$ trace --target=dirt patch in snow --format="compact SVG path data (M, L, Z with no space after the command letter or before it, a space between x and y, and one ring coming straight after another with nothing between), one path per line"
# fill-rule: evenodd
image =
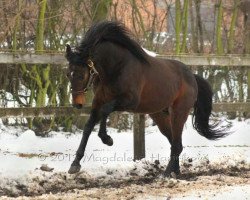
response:
M225 160L215 163L211 163L205 159L199 163L195 163L191 160L182 163L181 168L182 174L176 178L164 178L162 175L166 166L158 162L152 163L145 161L137 162L132 168L118 169L107 169L102 172L90 173L83 171L74 175L70 175L65 172L42 172L38 169L25 177L20 177L15 179L1 178L0 185L0 195L2 199L10 199L10 197L18 197L18 199L68 199L74 199L78 198L83 199L144 199L149 196L165 199L169 199L180 195L184 196L192 191L198 191L203 190L210 191L216 194L222 188L226 186L231 186L250 185L250 164L245 162L244 160L240 161Z

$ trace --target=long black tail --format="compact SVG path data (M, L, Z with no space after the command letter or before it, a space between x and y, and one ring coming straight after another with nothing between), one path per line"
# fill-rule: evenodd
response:
M229 134L224 128L220 128L218 127L219 123L210 124L209 122L209 118L211 114L212 108L212 99L213 93L211 88L209 84L206 80L201 77L197 75L193 75L195 76L198 87L198 95L197 100L194 106L193 119L193 126L197 131L199 134L205 137L210 140L216 140L220 138L224 137Z

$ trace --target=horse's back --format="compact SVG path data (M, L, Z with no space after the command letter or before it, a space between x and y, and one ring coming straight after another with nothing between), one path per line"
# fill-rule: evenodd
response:
M188 67L188 66L181 62L176 60L165 59L166 65L167 66L169 66L173 68L173 70L174 70L181 76L183 77L186 82L192 86L194 86L195 88L196 83L195 78L192 72Z
M197 88L197 84L194 76L191 70L183 63L179 61L175 60L167 59L155 58L151 58L150 62L151 66L147 68L148 72L148 77L151 77L148 79L152 79L151 82L162 82L166 83L162 85L172 87L180 87L183 82L184 82L192 87Z

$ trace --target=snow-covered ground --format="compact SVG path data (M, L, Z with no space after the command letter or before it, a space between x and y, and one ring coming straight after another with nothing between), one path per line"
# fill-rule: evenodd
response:
M189 118L184 129L183 138L184 149L181 156L181 169L185 177L184 180L180 180L171 179L167 180L160 175L164 169L169 157L170 151L170 146L167 140L158 130L157 126L148 126L146 129L146 156L145 160L138 162L133 162L133 138L132 131L117 132L117 130L109 128L108 131L114 141L114 145L111 148L103 144L97 135L98 126L91 136L87 146L85 156L82 161L82 172L77 175L70 175L66 173L73 159L81 138L81 132L77 131L76 133L54 132L49 133L49 137L44 138L36 136L34 132L30 130L25 130L19 127L7 127L0 123L0 195L10 195L15 196L27 194L36 195L51 192L57 192L62 188L61 192L75 189L79 190L77 194L81 194L83 191L79 189L102 187L108 191L107 185L120 185L120 189L124 183L129 188L134 188L143 187L137 190L142 190L139 196L135 196L136 199L162 199L166 198L165 194L171 194L171 198L182 199L199 198L199 196L206 196L210 199L222 199L218 197L225 197L231 199L225 195L231 194L232 200L234 194L240 193L239 197L244 197L243 199L250 199L250 184L249 179L250 157L250 121L231 121L233 133L227 137L217 141L210 141L200 136L192 127L191 118ZM198 193L194 190L182 192L178 195L162 191L158 193L149 190L144 192L144 184L147 185L147 181L152 182L149 186L160 182L173 190L172 184L179 186L173 186L176 190L183 184L187 187L186 182L193 178L191 174L195 174L197 181L191 180L190 186L194 182L203 184ZM201 178L213 176L215 181L220 178L221 174L225 174L228 177L223 180L226 184L220 192L211 192L207 191ZM46 172L39 170L43 164L47 164L49 167L54 168L53 172ZM55 186L62 185L54 190L47 189ZM229 170L233 170L231 175L237 179L231 179ZM160 164L155 164L155 160L159 160ZM208 186L212 179L208 178ZM61 198L66 197L66 194L62 194ZM218 191L218 188L213 188L213 191ZM226 185L231 181L233 185ZM145 181L145 177L151 177Z

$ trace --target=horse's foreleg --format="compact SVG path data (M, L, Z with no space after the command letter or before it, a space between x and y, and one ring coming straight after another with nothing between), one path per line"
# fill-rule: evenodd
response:
M128 96L115 99L107 103L102 106L100 111L101 117L100 127L98 135L101 139L103 143L108 145L111 146L113 145L113 139L107 134L106 125L107 119L110 114L114 111L119 111L123 110L134 109L138 103L138 100L131 95L128 95Z
M116 100L114 100L107 103L102 106L100 112L101 118L100 127L98 135L101 139L103 143L109 145L107 146L112 146L113 144L113 140L107 133L106 126L107 126L106 124L108 116L114 111L116 103Z
M80 161L84 155L85 150L88 140L89 137L94 127L99 120L99 112L96 110L92 110L89 118L84 128L83 134L82 137L80 144L76 153L76 156L73 162L72 163L70 168L68 172L69 173L71 174L79 172L81 167L80 162Z
M101 139L103 143L109 145L107 146L112 146L113 144L113 140L107 133L106 126L107 126L106 124L108 116L103 116L100 123L100 128L98 134L98 135Z

